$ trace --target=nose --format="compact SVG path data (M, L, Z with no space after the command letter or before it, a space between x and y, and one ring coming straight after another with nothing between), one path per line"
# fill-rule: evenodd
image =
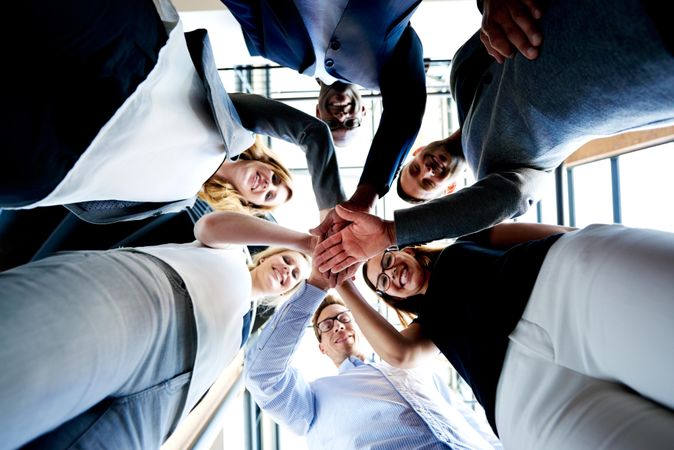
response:
M283 265L281 269L281 270L283 277L283 279L284 283L287 278L288 280L288 277L290 273L290 269L288 265L284 264Z
M348 118L348 114L345 110L341 109L336 111L335 111L333 115L335 118L341 122Z
M337 332L345 328L345 325L341 322L336 319L334 319L333 322L333 331Z

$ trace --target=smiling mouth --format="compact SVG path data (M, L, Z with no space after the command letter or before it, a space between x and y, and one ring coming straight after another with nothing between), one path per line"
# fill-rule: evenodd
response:
M427 157L426 163L436 174L440 176L444 176L447 170L445 163L432 154Z
M350 338L353 336L349 334L344 334L344 335L334 341L335 344L339 344L345 342Z
M408 276L408 269L405 267L403 267L400 272L399 281L401 287L404 287L407 282Z
M274 278L281 284L283 284L283 277L281 273L278 269L274 268L273 270L274 274Z
M260 182L260 177L259 173L256 173L251 183L251 191L255 191Z
M265 180L266 180L260 172L256 172L256 173L252 180L251 185L251 191L256 192L260 190L263 185Z

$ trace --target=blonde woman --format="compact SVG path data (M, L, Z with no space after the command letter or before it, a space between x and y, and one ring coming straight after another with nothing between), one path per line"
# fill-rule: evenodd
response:
M236 161L225 161L211 177L203 184L198 196L216 210L243 212L254 214L263 214L271 211L292 198L293 190L292 175L273 152L263 143L261 138L258 134L253 145L240 155Z
M17 448L42 435L35 444L38 448L68 448L75 443L83 448L158 448L233 358L248 335L244 325L253 299L274 298L292 291L310 272L309 256L316 238L243 213L217 212L205 216L194 226L198 242L112 250L63 253L0 273L0 340L3 344L0 353L4 368L0 377L0 448ZM249 268L241 244L267 244L280 247L260 254Z

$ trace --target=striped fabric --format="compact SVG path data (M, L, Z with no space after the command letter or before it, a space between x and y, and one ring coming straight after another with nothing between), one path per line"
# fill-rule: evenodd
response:
M320 378L310 383L303 378L297 369L290 365L293 355L315 309L325 296L325 292L307 283L273 315L253 347L248 348L244 369L246 386L260 407L276 421L299 435L306 435L310 449L384 449L388 450L431 449L492 449L501 447L486 423L482 424L462 402L452 402L447 393L437 389L442 384L433 382L433 377L423 371L395 369L384 363L364 363L353 357L346 360L340 366L338 375Z

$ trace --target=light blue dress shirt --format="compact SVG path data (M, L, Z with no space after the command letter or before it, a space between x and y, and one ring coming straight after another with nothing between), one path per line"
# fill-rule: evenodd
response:
M426 369L397 369L383 362L365 363L354 357L347 358L340 366L338 375L320 378L308 383L290 362L313 313L327 293L309 284L304 284L286 304L279 308L262 332L255 344L247 349L244 368L245 384L258 405L277 422L300 435L306 435L309 448L314 449L464 449L468 450L502 448L485 421L481 421L461 400L452 400L448 389Z

